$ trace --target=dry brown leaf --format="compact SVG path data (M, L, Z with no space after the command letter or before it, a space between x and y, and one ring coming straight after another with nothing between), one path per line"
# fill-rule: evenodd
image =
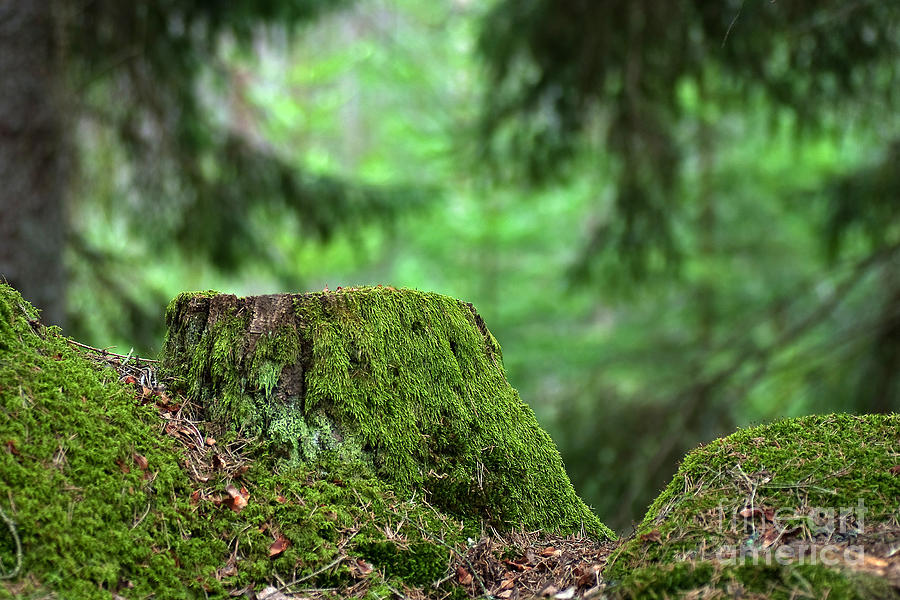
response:
M362 559L357 559L356 562L357 571L360 576L366 576L373 572L374 568L372 564L369 563Z
M225 566L217 570L215 576L217 580L221 580L222 578L227 577L233 576L237 574L237 570L235 558L233 557L234 556L230 557Z
M290 541L281 534L278 534L276 540L270 545L268 553L269 553L269 557L274 557L279 555L283 553L291 545Z
M133 458L135 462L142 471L147 471L148 467L148 461L146 457L142 455L137 453L133 453Z
M582 567L577 567L573 573L576 577L576 583L577 587L586 587L592 584L596 581L596 572L583 569Z
M530 571L533 567L529 566L529 565L507 560L504 560L503 563L513 569L520 571Z
M249 494L245 496L242 492L246 492L246 490L238 490L233 484L228 484L225 491L230 497L230 499L225 501L233 511L237 513L240 512L246 507Z
M458 582L462 585L470 585L473 581L473 577L466 569L461 566L457 566L457 578Z
M867 555L863 555L863 561L864 567L875 570L879 570L884 569L890 566L890 562L884 559Z
M540 596L544 597L548 597L553 596L558 592L558 588L551 584L546 587L540 592Z
M256 594L256 600L290 600L290 598L297 596L288 596L284 594L278 589L272 586L268 586Z
M900 465L896 465L892 467L889 470L890 473L895 476L900 475Z
M657 543L661 542L661 535L659 530L654 529L650 532L640 536L641 541L646 542L652 542Z
M774 521L775 515L775 510L770 507L746 507L737 514L746 519L758 516L763 518L768 521Z
M773 527L768 527L763 533L760 539L761 539L763 548L767 548L771 546L780 536L778 531Z

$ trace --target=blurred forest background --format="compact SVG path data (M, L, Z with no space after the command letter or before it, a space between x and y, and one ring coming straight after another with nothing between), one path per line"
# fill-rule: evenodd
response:
M161 348L164 304L179 291L211 288L244 295L379 283L437 291L474 302L503 347L508 377L557 441L576 487L604 520L625 531L671 476L683 452L741 426L782 417L829 411L884 412L900 406L900 79L900 3L871 0L678 0L428 0L241 0L54 1L6 0L0 8L0 272L76 340L151 356Z

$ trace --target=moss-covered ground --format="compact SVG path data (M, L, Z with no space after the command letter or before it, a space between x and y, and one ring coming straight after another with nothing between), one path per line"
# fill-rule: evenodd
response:
M41 327L35 311L11 287L0 284L0 507L6 519L0 525L0 597L112 598L228 598L233 590L257 591L272 583L287 592L303 589L332 590L339 595L377 598L393 595L392 589L440 598L453 595L452 581L436 589L429 584L444 577L455 549L475 532L418 500L398 496L371 473L340 462L321 461L288 467L274 459L265 443L244 443L239 468L227 468L222 458L213 458L211 471L200 473L191 468L190 449L166 432L179 430L181 411L162 419L154 402L146 403L111 369L93 363L71 347L57 329ZM228 438L204 442L207 451L230 447ZM242 491L242 503L228 503L230 489Z
M0 598L263 598L265 588L299 598L387 598L432 599L560 597L621 598L785 598L895 598L900 587L900 415L833 415L804 417L746 429L696 449L685 458L673 480L652 505L634 535L616 547L595 537L553 537L549 531L496 537L466 510L462 519L430 503L413 478L398 486L380 472L376 453L347 456L327 442L299 451L301 461L284 456L284 439L257 438L217 421L201 422L189 399L152 386L147 388L76 349L57 329L42 327L33 308L10 287L0 284ZM316 377L325 377L350 399L385 392L362 371L377 347L368 344L352 307L332 308L348 319L324 324L314 312L305 317L319 326L296 334L339 373L309 373L311 408L335 401L334 387L316 392ZM254 403L276 397L284 366L276 360L285 345L264 342L253 371L261 374L231 400ZM482 359L453 353L451 329L438 334L438 349L418 347L422 362L448 359L444 342L465 377ZM334 416L318 426L320 433L335 434ZM454 464L431 458L433 465L453 474ZM480 342L483 356L492 342L485 329ZM502 387L505 402L519 399ZM306 369L313 354L299 359ZM433 452L424 437L418 445Z
M900 416L895 414L854 416L841 414L790 419L742 430L688 453L669 486L654 501L633 537L621 544L603 575L612 583L611 594L621 598L671 598L691 594L706 598L733 597L788 598L804 597L859 598L896 598L896 590L884 576L894 549L873 552L872 536L881 528L896 532L900 513Z

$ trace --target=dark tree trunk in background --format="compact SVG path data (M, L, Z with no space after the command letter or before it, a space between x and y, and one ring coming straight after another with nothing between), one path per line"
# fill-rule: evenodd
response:
M59 56L53 10L54 3L49 0L1 0L0 5L0 273L32 303L43 311L43 320L48 323L64 324L66 284L63 253L67 228L64 197L68 181L64 103L60 101Z

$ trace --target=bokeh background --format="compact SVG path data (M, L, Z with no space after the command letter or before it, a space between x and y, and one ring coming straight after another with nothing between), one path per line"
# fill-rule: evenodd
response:
M161 349L164 304L180 291L208 289L247 295L383 283L435 291L474 302L503 347L508 377L556 440L576 487L606 522L626 532L673 473L683 452L743 425L812 412L891 412L900 404L900 79L900 3L877 0L604 0L240 0L49 0L0 2L0 273L68 334L85 343L151 357Z

